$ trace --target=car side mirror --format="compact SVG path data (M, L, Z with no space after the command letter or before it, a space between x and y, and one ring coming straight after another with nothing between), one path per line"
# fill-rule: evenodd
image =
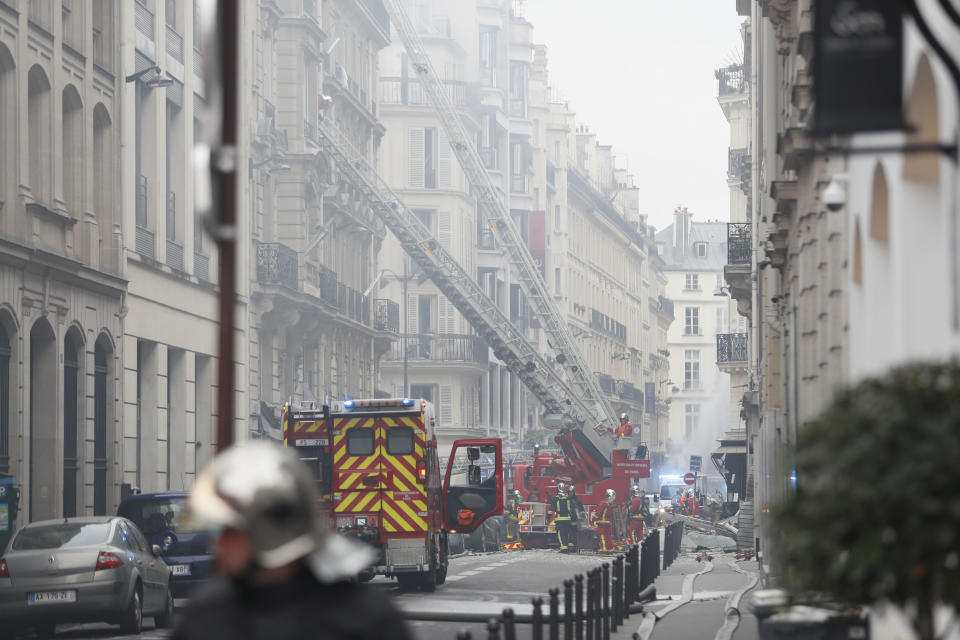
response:
M154 544L151 547L151 551L153 556L157 558L161 557L163 554L160 545Z

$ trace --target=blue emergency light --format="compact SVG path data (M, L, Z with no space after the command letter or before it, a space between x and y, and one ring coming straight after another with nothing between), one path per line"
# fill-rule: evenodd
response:
M354 401L352 400L345 400L343 403L344 408L349 409L353 409L354 407Z
M413 406L415 402L413 399L407 398L403 398L402 403L403 407L409 407Z

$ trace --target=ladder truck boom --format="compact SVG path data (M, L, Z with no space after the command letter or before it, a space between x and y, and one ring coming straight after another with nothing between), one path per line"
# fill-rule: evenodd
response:
M588 424L584 424L576 438L583 443L584 439L607 461L603 466L608 466L612 456L613 444L607 432L617 424L614 412L580 350L565 319L553 301L545 282L503 201L502 194L487 172L483 162L442 84L419 36L402 5L402 0L383 0L395 29L403 44L422 87L435 110L468 181L477 196L480 206L511 263L532 308L541 322L551 347L555 350L557 362L564 368L566 381L587 409Z
M424 271L449 300L493 349L495 353L540 401L547 411L562 416L564 426L579 434L585 421L591 417L591 410L500 309L381 178L360 152L353 148L349 141L326 121L320 120L317 129L322 149L332 158L338 170L358 186L365 199L396 237L405 251ZM594 466L602 470L609 465L605 452L586 442L581 445Z

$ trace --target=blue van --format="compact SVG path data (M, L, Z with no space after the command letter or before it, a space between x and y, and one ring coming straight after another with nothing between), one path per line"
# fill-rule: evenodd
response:
M208 577L212 571L214 538L212 532L192 522L189 516L187 501L189 494L185 492L166 492L168 493L135 494L123 500L118 509L118 515L134 522L147 538L149 543L160 545L166 563L171 569L171 590L175 598L187 597L194 586Z

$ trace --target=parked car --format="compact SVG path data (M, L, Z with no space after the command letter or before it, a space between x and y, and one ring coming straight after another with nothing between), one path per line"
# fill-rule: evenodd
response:
M469 534L465 541L467 549L477 552L491 552L500 550L501 541L505 538L504 521L503 516L493 516L484 521L477 529Z
M21 528L12 540L0 561L0 635L14 636L20 628L33 627L39 637L52 637L58 623L94 621L119 624L125 634L140 633L144 616L153 617L158 627L171 626L173 613L173 598L170 588L170 573L159 547L150 545L134 524L120 517L101 516L36 522Z
M212 569L213 559L212 547L214 540L212 532L194 522L190 517L187 502L188 492L169 492L133 495L123 500L118 509L118 515L133 521L146 536L149 543L159 545L166 563L170 566L172 590L175 598L186 597L194 586L208 577Z

